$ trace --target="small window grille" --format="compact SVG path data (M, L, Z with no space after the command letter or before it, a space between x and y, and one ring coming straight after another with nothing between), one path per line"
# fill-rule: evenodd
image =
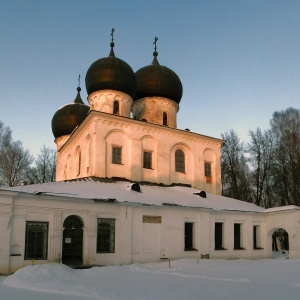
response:
M194 227L194 223L186 222L185 225L185 251L194 250L193 239L194 233L193 231Z
M97 253L114 253L115 251L115 219L101 218L102 219L98 219L97 242Z
M168 125L168 116L166 112L163 112L163 125L169 126Z
M26 222L26 226L25 249L25 257L24 255L25 260L32 259L42 260L46 260L47 258L48 242L48 223L44 222Z
M119 102L118 101L114 101L113 110L113 114L118 115L119 115Z
M112 150L112 163L117 164L121 164L122 162L122 148L120 147L113 147Z
M143 154L143 168L152 169L152 153L150 152L145 151Z
M210 177L211 178L212 177L211 168L211 163L209 162L205 162L205 175L206 177Z
M216 222L215 225L215 250L222 250L224 249L223 244L223 223Z
M178 149L175 153L175 171L178 172L184 173L185 171L185 159L184 152L182 150Z

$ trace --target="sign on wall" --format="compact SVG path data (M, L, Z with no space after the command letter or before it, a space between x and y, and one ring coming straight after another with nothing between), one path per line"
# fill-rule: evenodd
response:
M162 218L160 217L162 216L153 216L143 215L143 223L161 223Z

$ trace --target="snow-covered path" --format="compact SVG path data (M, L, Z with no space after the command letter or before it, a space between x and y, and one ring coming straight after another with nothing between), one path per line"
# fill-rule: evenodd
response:
M59 264L54 264L30 266L20 270L13 275L6 277L0 277L0 300L17 300L15 299L30 300L41 299L45 300L76 299L129 299L173 299L229 300L236 299L265 299L284 299L295 300L300 298L300 259L246 260L190 260L172 261L170 269L168 262L156 264L134 264L129 266L113 267L99 267L83 270L74 270Z

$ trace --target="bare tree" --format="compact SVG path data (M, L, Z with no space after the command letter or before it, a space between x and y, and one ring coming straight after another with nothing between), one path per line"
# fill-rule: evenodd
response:
M258 127L255 132L251 130L249 133L251 140L247 145L247 150L246 150L249 155L249 163L251 168L250 179L252 188L253 196L253 200L256 205L260 206L269 207L273 206L272 203L272 195L269 188L272 181L271 175L272 167L274 160L275 147L274 142L273 136L271 131L265 131L263 134Z
M0 186L13 186L21 184L25 181L27 177L28 171L33 160L29 150L24 149L21 141L13 141L11 129L8 127L4 126L3 122L0 121Z
M289 108L284 111L274 113L271 122L270 121L272 131L274 135L276 146L274 171L273 174L275 183L274 187L280 199L279 205L300 205L300 111L293 108Z
M0 186L4 185L4 179L2 170L3 168L4 159L5 152L8 146L11 142L12 141L11 132L10 128L4 126L3 122L0 121Z
M11 131L9 127L5 127L3 123L0 120L0 156L1 158L3 154L8 145L11 143L12 139ZM0 168L2 164L2 161L0 158Z
M29 180L34 183L42 183L55 181L56 165L56 151L43 145L43 146L40 151L41 151L37 158L35 160L35 166L31 168L29 175Z
M235 132L232 129L229 133L227 132L221 135L224 140L225 140L225 144L222 149L221 156L222 193L224 196L231 197L237 199L246 201L251 202L251 194L248 177L249 175L249 169L247 164L247 160L244 155L245 150L243 145Z
M0 171L3 185L10 186L14 186L19 185L26 180L28 171L30 166L33 161L33 159L29 151L23 149L22 142L18 141L12 141L4 145L3 146L1 156L1 167Z

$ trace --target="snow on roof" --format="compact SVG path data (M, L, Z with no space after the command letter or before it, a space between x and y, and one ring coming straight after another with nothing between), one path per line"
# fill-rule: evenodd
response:
M300 207L299 207L292 205L287 205L289 206L275 207L266 209L266 212L276 212L290 210L299 210L300 208Z
M13 191L39 195L43 194L63 197L96 200L123 202L162 206L163 205L205 208L219 211L223 210L232 211L266 212L266 209L247 202L237 200L213 194L207 193L205 198L195 194L201 192L193 188L182 186L165 186L140 184L141 192L131 190L132 182L107 180L101 181L90 178L80 179L80 180L53 182L41 184L37 184L7 188L1 188L0 190Z

